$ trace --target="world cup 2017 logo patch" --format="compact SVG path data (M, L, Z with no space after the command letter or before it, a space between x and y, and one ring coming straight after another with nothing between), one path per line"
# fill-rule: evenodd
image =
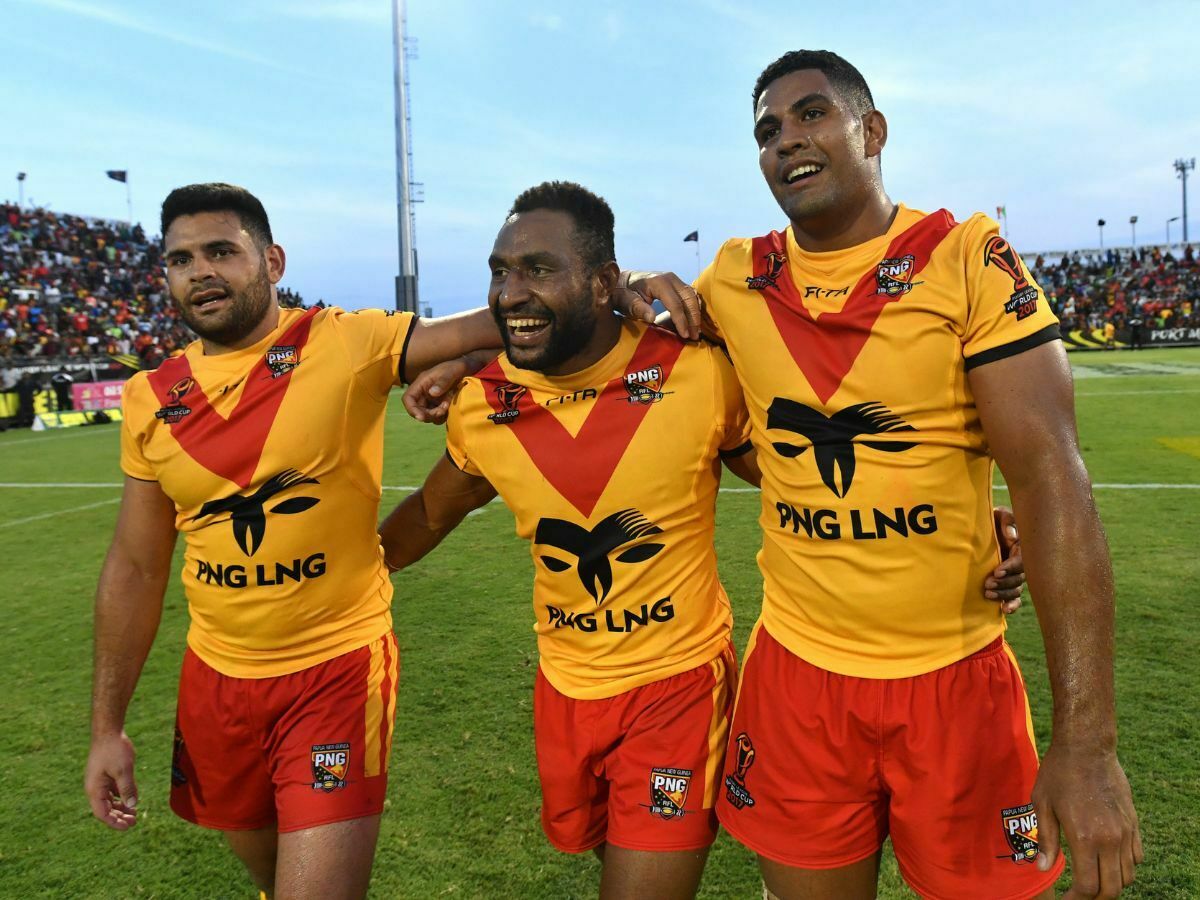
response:
M1033 804L1027 804L1022 806L1002 809L1002 823L1006 840L1012 852L998 858L1008 857L1016 864L1034 863L1039 851L1038 836L1038 820Z
M486 417L495 424L505 424L517 418L521 414L518 405L527 392L527 387L513 383L507 383L494 388L494 392L503 409L491 413Z
M155 417L168 423L173 424L181 420L192 412L191 408L184 403L184 398L195 386L195 380L190 377L185 377L174 384L167 390L168 398L166 404L155 412Z
M1030 316L1037 310L1038 289L1026 278L1019 258L1016 252L1006 239L998 235L993 235L986 243L984 249L984 266L994 266L1009 276L1013 282L1013 292L1004 307L1006 313L1015 315L1018 321Z
M732 749L735 771L725 778L726 797L730 804L737 809L755 806L755 801L746 787L746 776L755 759L756 752L751 740L746 733L742 732L736 738Z
M346 777L348 772L351 744L344 742L318 745L311 746L311 760L313 779L312 789L328 792L346 787L347 782Z
M650 782L650 813L665 819L670 819L684 816L684 807L693 771L668 767L655 767L651 769Z

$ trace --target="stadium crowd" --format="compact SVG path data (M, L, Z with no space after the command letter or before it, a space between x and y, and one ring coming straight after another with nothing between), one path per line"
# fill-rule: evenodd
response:
M24 209L8 203L0 205L0 362L28 359L83 359L112 356L122 358L134 368L153 368L194 338L179 319L168 297L158 239L148 239L141 227L59 213L40 208ZM280 305L303 308L302 297L288 289L279 290Z
M1075 253L1065 254L1054 263L1039 255L1034 263L1032 273L1045 292L1063 327L1089 331L1101 328L1110 323L1118 329L1137 321L1149 328L1200 327L1200 264L1193 244L1188 244L1179 255L1158 247L1144 247L1137 250L1110 249L1103 256Z

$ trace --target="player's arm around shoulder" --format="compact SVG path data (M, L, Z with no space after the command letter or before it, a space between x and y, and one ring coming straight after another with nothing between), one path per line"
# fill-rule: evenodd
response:
M462 425L463 394L472 383L467 381L451 398L447 432L447 451L434 465L422 486L403 500L382 522L379 530L386 565L392 573L417 562L438 545L470 512L487 504L497 495L494 487L471 462Z
M410 383L421 373L433 366L465 355L473 351L497 350L504 345L490 309L482 308L473 311L432 319L418 319L413 326L404 358L402 375L405 381Z
M1043 852L1038 865L1048 870L1059 850L1060 827L1072 849L1074 890L1081 896L1115 896L1132 881L1143 852L1129 784L1118 760L1113 677L1114 589L1109 553L1078 444L1070 369L1060 341L1046 341L1021 352L1006 354L969 368L968 377L988 444L1007 481L1015 513L1023 529L1022 544L1028 580L1045 643L1054 703L1053 735L1033 792ZM1018 282L1013 293L1025 290Z
M93 701L92 705L92 738L85 776L85 789L94 815L112 828L125 831L136 822L137 789L133 774L134 750L124 731L125 713L158 628L176 538L175 507L157 482L126 476L114 535L100 577L95 600Z

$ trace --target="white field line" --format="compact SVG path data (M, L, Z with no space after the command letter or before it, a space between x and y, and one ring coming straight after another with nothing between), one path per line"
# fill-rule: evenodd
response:
M17 446L24 446L45 441L62 440L87 436L94 436L98 434L119 434L119 432L109 432L88 428L80 432L64 434L58 434L0 442L0 449Z
M1151 395L1174 394L1187 394L1200 393L1200 389L1164 389L1162 390L1141 390L1115 391L1107 392L1103 391L1076 393L1075 397L1088 397L1086 398L1131 395Z
M0 529L15 527L37 521L118 503L121 498L112 498L107 500L75 507L4 522L0 522Z

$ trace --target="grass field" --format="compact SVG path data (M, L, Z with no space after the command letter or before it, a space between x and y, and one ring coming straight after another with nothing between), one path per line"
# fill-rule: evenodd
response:
M3 570L0 628L0 732L6 757L0 802L0 897L141 897L252 898L256 894L219 837L174 819L166 803L175 687L186 628L186 605L173 579L161 629L131 709L127 729L139 751L140 823L132 832L118 835L92 820L80 786L88 738L91 596L116 513L119 477L116 425L61 432L0 434L0 566ZM469 518L436 554L396 579L395 615L403 669L391 784L373 882L373 897L585 898L596 894L598 864L589 857L568 857L553 851L540 833L538 789L532 749L531 698L536 659L531 623L529 558L502 504ZM1200 349L1074 356L1082 443L1112 547L1119 593L1117 677L1122 757L1139 807L1147 857L1130 896L1157 899L1200 897L1200 619L1200 353ZM718 540L722 575L734 603L739 649L758 611L760 583L755 564L757 495L738 493L720 496ZM441 452L441 431L409 422L395 403L388 422L385 505L400 499ZM712 853L701 894L709 898L758 898L760 887L750 854L723 835ZM1049 696L1035 614L1028 605L1014 618L1009 638L1026 670L1040 745L1048 740ZM880 896L910 897L887 860Z

